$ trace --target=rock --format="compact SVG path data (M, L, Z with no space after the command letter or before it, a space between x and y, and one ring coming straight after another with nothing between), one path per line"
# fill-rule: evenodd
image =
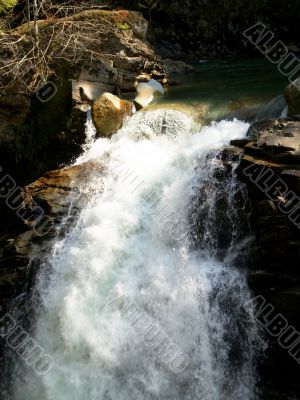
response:
M92 109L92 116L95 127L96 127L98 136L110 137L119 129L122 127L125 118L130 117L133 111L133 107L132 103L128 101L122 100L115 96L110 93L105 93L94 102Z
M250 138L242 138L238 139L235 139L230 141L230 144L233 146L240 147L238 148L243 148L247 145L252 142L252 139Z
M70 204L69 199L69 195L73 192L78 192L79 188L86 184L91 170L96 170L97 168L101 174L103 172L103 168L101 164L93 163L89 162L89 163L77 165L63 169L47 172L40 178L23 189L24 197L24 206L31 209L33 203L41 204L46 213L57 222L66 212Z
M137 79L138 82L149 82L147 81L151 80L151 76L150 75L146 73L141 73L143 74L138 75L136 79Z
M144 18L143 17L141 13L136 12L132 12L126 11L128 14L128 21L133 32L139 39L144 40L146 39L147 31L148 33L149 22Z
M249 134L251 138L256 136L256 141L251 141L245 145L245 153L260 158L273 161L284 164L298 164L300 161L300 124L298 121L282 120L268 120L253 125L249 130Z
M292 327L300 331L300 235L299 223L300 219L300 161L299 157L300 129L300 121L288 119L279 120L275 119L258 122L249 127L248 136L242 143L238 140L230 142L243 148L239 165L236 170L238 179L245 184L247 199L249 206L249 232L252 236L251 246L249 246L247 256L243 255L245 262L244 266L247 270L247 277L249 286L253 293L253 297L260 295L274 308L272 316L266 318L266 323L278 315L282 315ZM278 375L278 380L282 378L282 371L295 382L298 382L300 368L287 351L278 345L277 338L266 334L269 346L261 366L262 370L261 375L271 381Z
M283 213L277 205L286 203L288 194L295 196L300 198L300 121L293 121L288 119L280 120L275 119L255 123L249 129L247 138L241 142L237 140L230 143L244 149L237 171L238 179L246 184L247 190L252 212L250 220L252 231L255 235L252 258L248 259L252 267L259 268L265 271L281 274L294 274L300 277L300 272L298 268L300 261L300 231L289 217L289 213ZM269 176L274 174L269 182L269 187L273 182L283 182L280 190L279 183L275 186L279 192L272 197L268 197L268 184L265 188L261 181L257 185L254 178L259 176L259 171L268 172ZM251 179L251 171L256 171L257 175ZM246 169L251 168L249 175L245 173ZM296 207L298 203L293 203Z
M35 87L29 86L32 81L31 72L21 68L17 81L13 75L0 74L1 84L5 86L9 82L15 82L8 90L7 94L0 99L0 150L1 166L23 186L36 179L48 170L56 169L60 166L67 165L79 155L85 142L85 126L88 109L93 101L106 91L117 94L127 91L135 91L138 82L150 80L154 70L159 75L162 82L167 83L167 78L162 65L162 61L153 48L145 39L147 33L148 23L140 13L125 10L117 11L97 10L85 11L59 18L50 18L38 21L39 31L43 39L43 43L53 43L51 67L52 74L49 78L57 89L54 96L43 102L36 96ZM7 40L16 43L20 54L27 54L32 32L29 24L24 24L7 34ZM4 46L0 46L0 62L2 69L13 61L14 55ZM53 38L53 33L63 30L68 40L60 40L60 37ZM84 42L77 45L81 38Z
M97 60L92 64L83 62L80 66L80 69L75 76L77 80L94 82L95 83L100 83L106 85L110 85L112 86L118 83L120 84L119 80L120 80L118 69L114 67L114 63L113 60Z
M300 134L299 123L295 122L283 122L282 126L277 126L271 130L265 131L260 132L257 142L259 147L272 148L276 153L283 152L299 152L300 138Z
M257 111L255 118L256 121L263 121L265 120L278 118L282 118L288 105L287 104L285 99L283 95L279 95L274 98L270 101L264 103L260 105Z
M99 10L87 10L61 18L42 20L38 21L39 30L45 39L52 40L53 26L58 29L63 28L66 24L70 27L70 46L66 46L65 42L59 43L55 53L63 56L52 66L54 74L62 79L76 79L102 83L110 85L117 85L124 90L134 90L137 76L141 73L151 73L145 66L146 62L162 66L162 62L152 47L146 40L148 23L141 13L125 10L113 11ZM18 44L20 48L27 48L31 33L30 25L24 24L11 33L20 37ZM77 47L80 38L84 38L84 42ZM72 46L72 40L76 40L76 45ZM167 77L162 69L163 78ZM77 50L74 54L74 46Z
M34 182L20 190L20 194L23 200L19 209L14 213L14 217L19 220L19 234L15 234L10 225L6 226L7 232L0 237L0 304L7 304L10 299L21 293L25 285L25 279L34 281L35 277L30 274L34 262L33 274L45 260L51 244L51 238L55 235L63 236L72 223L73 224L82 205L87 202L92 190L103 191L103 179L105 168L100 162L89 162L62 169L49 172ZM41 214L46 222L42 229L38 222ZM97 184L90 186L91 171L93 171L93 178L97 180ZM17 214L27 216L22 220Z
M284 92L284 94L286 101L288 105L288 114L289 116L300 115L300 78L297 78L295 81L288 85Z
M33 235L33 231L27 231L12 239L2 238L0 240L0 291L1 295L0 300L1 305L3 305L11 298L19 294L24 289L25 283L27 266L29 261L30 243Z
M258 210L259 216L263 217L268 216L274 216L276 213L278 216L279 211L275 204L272 200L263 200L258 203Z
M80 104L85 102L90 103L82 97L81 92L81 88L87 97L87 98L93 101L100 97L103 93L108 92L112 92L114 88L112 85L109 85L93 81L79 80L71 80L72 84L72 98L74 102L78 102Z
M186 73L194 72L194 67L182 61L178 61L170 59L164 59L163 62L164 67L165 71L169 74Z
M22 186L26 185L48 170L54 169L67 163L73 158L77 157L82 150L82 146L85 142L86 111L89 106L72 98L72 86L70 81L58 82L56 94L49 101L42 103L37 98L18 95L10 95L0 101L1 112L0 117L0 155L2 168L9 174Z
M234 146L226 145L228 146L224 146L223 150L222 150L220 155L219 155L223 163L223 165L228 165L239 162L240 158L242 154L242 149ZM214 153L214 157L216 156Z
M10 164L11 160L15 158L16 147L22 134L26 134L26 122L30 113L31 101L29 97L15 93L0 97L0 107L1 111L0 116L0 155L2 167L6 163Z
M143 82L139 83L136 89L138 94L134 101L134 104L137 110L141 110L140 109L145 107L150 104L153 100L155 95L164 94L164 89L160 83L156 80L152 79L151 80L147 82Z

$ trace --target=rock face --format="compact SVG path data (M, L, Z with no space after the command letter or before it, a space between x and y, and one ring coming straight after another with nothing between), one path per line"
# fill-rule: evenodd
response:
M85 132L86 112L81 112L72 100L72 91L71 82L67 81L58 84L55 96L45 103L40 102L35 96L16 95L0 96L1 111L0 118L0 155L2 168L13 177L22 186L28 184L46 171L69 163L72 158L78 156L85 141Z
M21 198L20 206L10 216L10 220L6 227L6 231L2 231L0 237L0 305L5 307L11 299L20 294L29 283L35 279L37 270L42 262L46 261L53 236L63 235L68 228L76 219L81 204L86 203L92 190L90 184L90 171L93 170L97 180L97 185L93 185L93 192L97 188L101 193L102 189L101 181L105 171L102 164L89 162L63 169L49 172L31 184L17 191L11 198ZM6 204L1 207L6 206L6 211L10 211Z
M288 115L292 116L295 115L300 115L300 78L298 78L288 86L285 90L284 94L286 101L288 104Z
M92 109L92 116L95 127L96 127L98 136L110 137L113 134L122 126L124 119L132 115L133 108L133 104L128 101L122 100L115 96L110 93L105 93L99 97L99 99L94 102Z
M24 70L24 76L19 76L27 85L11 86L7 95L0 97L1 112L0 117L0 151L1 165L23 186L36 179L47 171L64 166L79 155L85 140L85 131L86 113L92 102L105 92L134 91L137 83L141 81L146 81L154 77L165 84L167 80L161 59L146 40L148 23L140 13L126 10L118 11L89 10L65 17L38 21L41 44L51 52L53 47L54 52L49 55L49 68L53 75L48 78L54 82L56 89L53 97L41 100L40 95L30 91L32 76ZM15 43L20 54L26 54L32 31L27 23L11 31L11 41ZM9 61L9 52L0 46L0 67L4 68ZM8 72L6 77L0 76L0 83L5 84L7 79L15 82L14 76ZM81 46L77 46L77 41L81 41Z
M170 2L152 3L152 25L156 38L156 43L160 47L159 51L167 58L194 56L197 63L200 58L212 58L217 55L249 53L253 55L251 46L245 47L239 38L239 34L255 24L259 20L261 15L268 15L268 26L272 33L276 31L281 39L286 44L290 51L296 54L299 52L299 34L298 30L299 24L299 4L292 10L288 7L278 14L277 3L273 3L274 7L270 7L265 3L259 0L253 0L249 6L245 15L245 3L241 0L229 0L225 3L219 0L211 1L205 1L186 0L184 3L178 0L174 0ZM139 7L142 11L143 2L127 2L135 8ZM124 1L118 0L117 4L124 6Z
M248 138L241 140L235 140L230 143L243 149L241 160L237 171L239 179L246 183L252 211L251 219L253 230L256 234L256 241L253 248L256 258L252 258L254 266L269 272L283 274L295 274L300 277L299 267L300 263L300 199L296 196L300 196L300 159L299 155L300 145L300 122L287 120L270 120L255 124L250 127L248 133Z
M0 155L2 167L6 168L10 165L18 162L22 152L23 141L23 137L29 134L29 127L25 125L30 112L31 100L25 96L21 95L11 95L0 96L0 107L1 111L0 118Z
M240 163L237 171L239 179L245 183L248 193L251 231L254 238L249 247L247 256L243 263L248 270L248 282L255 295L262 295L274 308L273 317L280 314L299 331L300 327L300 196L300 121L286 120L270 120L257 123L251 126L246 139L232 141L231 144L238 147L242 150ZM268 339L271 344L267 353L267 357L262 366L264 379L276 385L280 381L283 387L295 389L300 371L300 366L290 355L288 351L279 346L277 340L266 333Z

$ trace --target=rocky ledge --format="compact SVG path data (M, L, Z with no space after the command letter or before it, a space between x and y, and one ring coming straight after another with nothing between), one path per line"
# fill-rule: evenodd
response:
M286 319L288 325L300 332L300 190L300 121L291 118L269 120L253 124L250 128L246 139L236 140L231 142L240 156L240 162L237 171L239 180L245 184L248 193L249 209L249 220L252 239L249 244L246 259L242 260L243 267L247 268L249 285L255 296L263 296L266 302L274 307L271 319L279 315ZM278 344L277 335L270 336L265 332L270 343L267 353L262 365L264 381L277 388L279 381L281 386L280 390L290 392L297 389L296 384L300 370L299 363L291 356L288 351Z

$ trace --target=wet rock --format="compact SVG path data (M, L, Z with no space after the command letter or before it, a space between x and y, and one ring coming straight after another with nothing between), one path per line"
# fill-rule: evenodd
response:
M63 169L48 172L43 176L23 189L24 197L24 206L31 209L34 202L41 205L46 214L57 222L60 220L61 216L65 215L70 204L70 194L75 192L80 193L79 188L84 186L88 181L91 170L94 170L98 168L101 174L103 171L103 167L99 164L89 162L89 163L77 165Z
M168 59L168 58L163 60L163 63L165 71L169 74L185 73L189 73L194 72L194 67L182 61L177 61L172 59Z
M26 272L29 259L30 248L31 248L30 242L33 235L33 231L27 231L14 238L9 239L4 237L0 238L0 290L1 294L0 298L0 302L3 306L6 301L20 293L24 288L26 280Z
M263 217L266 216L274 216L274 214L278 214L279 213L278 209L275 204L272 200L263 200L258 203L258 210L259 216Z
M250 223L251 230L254 235L254 240L250 249L251 255L248 260L248 267L259 272L255 275L251 274L251 286L257 289L261 287L261 276L265 273L265 291L272 291L274 287L274 281L282 281L288 283L283 287L287 290L295 285L294 277L300 278L300 230L297 225L297 221L291 217L291 212L297 213L300 202L295 201L300 197L300 161L299 157L300 143L300 122L287 119L279 120L275 119L255 123L249 129L247 139L240 141L232 141L231 144L243 149L237 171L238 179L245 183L251 208ZM290 212L283 212L281 205L288 205L289 199L294 199L290 208ZM268 283L268 274L272 274ZM263 180L263 174L267 174ZM268 182L267 176L271 177Z
M0 303L4 305L23 291L29 279L34 281L36 272L40 266L47 258L51 244L51 239L55 236L63 236L68 229L75 221L82 204L87 202L92 192L103 190L102 181L105 171L103 164L96 162L89 162L59 170L50 171L36 181L20 190L20 193L15 194L16 199L20 194L21 200L20 207L15 211L14 218L19 220L19 234L10 231L11 227L7 225L7 230L0 238L0 288L1 292ZM94 177L98 184L90 185L91 170Z
M238 148L243 148L247 145L252 142L252 139L250 138L240 138L242 139L237 139L231 140L230 144L233 146L240 147Z
M249 128L248 137L245 141L232 141L231 144L238 145L242 152L239 165L236 171L238 177L245 185L251 212L249 216L249 226L252 239L244 265L248 270L248 283L255 296L262 295L274 308L274 316L280 314L299 331L300 309L300 229L292 215L300 217L300 185L299 136L300 122L289 119L279 120L275 119L255 123ZM290 380L295 383L300 370L296 361L290 356L288 352L280 347L276 339L266 333L268 341L270 345L261 366L261 374L266 381L274 382L283 376L278 368L279 363L285 372L284 383ZM281 207L291 205L290 209ZM271 178L267 179L265 173Z
M105 93L94 102L92 109L92 116L95 127L96 127L98 136L110 137L119 129L122 127L125 118L130 117L133 111L133 106L131 102L123 100L109 93Z
M245 153L262 159L271 160L279 163L294 164L298 164L300 161L300 124L298 121L282 120L269 120L254 124L249 130L248 135L256 139L255 141L251 141L245 145Z
M284 94L286 101L288 105L288 115L292 116L296 115L300 115L300 77L293 82L289 85L287 87L285 90Z

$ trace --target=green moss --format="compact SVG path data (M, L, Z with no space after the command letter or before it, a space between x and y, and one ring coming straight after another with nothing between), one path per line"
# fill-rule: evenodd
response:
M0 14L8 11L16 6L18 2L18 0L0 0Z
M118 22L117 25L118 28L122 30L129 30L130 28L130 26L125 22L126 23L122 23Z

